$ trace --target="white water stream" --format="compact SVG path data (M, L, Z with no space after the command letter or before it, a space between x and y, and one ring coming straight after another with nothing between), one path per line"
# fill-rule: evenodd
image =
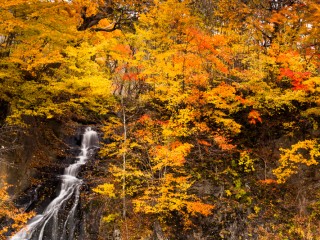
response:
M62 182L61 185L61 189L57 197L51 201L51 202L45 209L42 214L39 214L30 220L27 226L10 238L10 240L54 240L73 240L75 231L75 219L74 219L80 196L80 188L82 184L82 180L77 178L80 168L80 166L85 164L96 148L98 148L98 139L97 132L93 131L89 126L84 132L81 147L81 151L76 162L65 168L64 173L61 177ZM58 227L60 222L59 220L60 210L64 210L65 206L71 198L73 201L66 216L63 220L63 226ZM50 232L51 236L49 237L44 237L45 231Z

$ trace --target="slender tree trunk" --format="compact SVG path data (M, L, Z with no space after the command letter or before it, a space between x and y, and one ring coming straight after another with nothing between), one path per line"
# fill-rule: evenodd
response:
M126 213L127 209L126 202L126 149L123 152L122 156L123 160L123 182L122 186L123 202L123 208L122 215L125 222L126 233L125 234L127 240L128 238L128 228L126 220ZM124 103L122 94L121 96L121 103L122 113L123 129L124 133L123 134L123 144L125 148L126 148L127 138L127 133L126 116L126 112Z
M122 157L123 159L123 184L122 188L123 194L123 218L125 218L126 214L126 197L125 193L126 181L126 175L125 177L126 169L126 151L123 151ZM127 133L126 120L125 107L123 101L123 97L121 97L122 113L123 129L124 133L123 138L123 143L126 148Z
M164 235L162 229L158 220L157 219L154 223L154 234L156 238L156 239L161 240L168 240Z

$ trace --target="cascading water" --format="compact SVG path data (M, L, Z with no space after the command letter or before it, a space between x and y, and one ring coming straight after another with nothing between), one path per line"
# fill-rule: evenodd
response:
M42 214L39 214L30 220L26 227L10 238L10 240L67 240L67 239L71 240L75 239L74 237L76 225L75 222L75 214L79 202L80 192L80 188L82 184L82 180L77 178L80 166L85 164L87 160L93 153L96 148L98 148L98 138L97 133L89 127L84 131L81 147L81 151L76 162L67 167L64 171L64 175L61 176L62 182L60 191L58 195L45 209ZM60 212L66 211L65 208L67 204L71 205L65 215Z

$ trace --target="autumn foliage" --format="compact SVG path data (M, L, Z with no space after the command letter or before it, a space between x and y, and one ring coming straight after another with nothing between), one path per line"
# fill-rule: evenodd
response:
M17 209L14 205L8 193L8 185L4 184L3 183L0 189L0 220L1 222L5 222L5 221L9 222L13 221L14 222L10 225L6 225L2 224L0 226L0 239L2 240L7 239L6 237L8 232L12 231L14 232L21 229L27 222L27 220L34 216L34 212L23 212L23 209Z
M8 1L0 3L0 19L0 103L5 102L7 107L6 123L25 125L24 118L32 117L48 120L98 123L106 140L98 155L109 163L99 166L101 173L96 176L98 184L94 185L92 196L104 202L114 202L112 206L106 204L104 222L120 228L124 240L140 237L163 239L185 239L192 234L201 234L209 239L281 239L285 236L291 239L318 239L320 218L318 177L319 163L320 78L319 25L320 9L317 0L287 1L283 0L257 1L218 0L200 1L157 0L151 1L100 1L84 0L66 1ZM301 218L309 224L305 227ZM133 223L144 222L138 226Z

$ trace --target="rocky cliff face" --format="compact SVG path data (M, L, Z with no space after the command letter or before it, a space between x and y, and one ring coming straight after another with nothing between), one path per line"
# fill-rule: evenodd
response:
M33 210L39 213L55 198L59 189L61 182L60 176L63 172L65 167L74 162L77 155L79 154L82 134L82 127L76 124L64 124L53 121L40 122L31 118L28 122L31 126L27 129L15 128L7 128L4 136L4 129L0 150L2 149L0 157L0 174L7 182L11 186L9 190L17 206L27 211ZM95 224L96 221L92 221L93 215L99 215L99 209L93 204L87 204L84 197L81 201L79 211L76 212L80 220L77 229L77 234L79 239L96 239L99 228L99 221ZM86 190L85 183L81 190ZM81 173L83 179L85 174ZM88 214L84 211L88 209Z
M39 122L34 120L30 120L29 123L31 127L27 129L20 128L9 131L10 138L16 139L3 147L8 149L2 156L2 163L4 167L3 174L6 175L8 183L12 185L11 194L18 195L25 191L32 186L42 184L44 180L52 179L54 174L58 173L65 163L60 160L67 157L68 141L68 136L65 132L65 127L56 122ZM72 131L71 127L68 131Z

